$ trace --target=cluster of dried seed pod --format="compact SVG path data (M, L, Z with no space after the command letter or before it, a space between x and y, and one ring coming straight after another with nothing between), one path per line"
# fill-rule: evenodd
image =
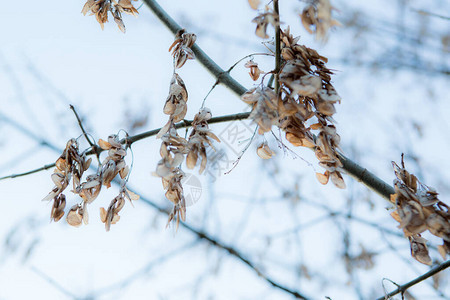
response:
M100 209L100 219L105 225L106 232L110 230L110 225L118 222L120 218L118 214L125 204L125 199L128 199L133 206L132 201L139 200L140 196L132 192L126 188L126 182L123 180L119 194L119 195L114 198L109 205L106 211L102 206Z
M119 0L118 2L114 0L88 0L83 7L82 12L85 16L88 12L92 13L89 15L95 15L96 19L100 25L103 31L104 27L104 23L108 22L108 13L111 13L116 23L121 31L125 33L126 29L122 18L122 12L130 15L137 16L138 12L131 2L131 0Z
M325 174L317 173L318 181L326 185L330 179L337 188L345 188L345 183L340 172L342 167L337 151L339 147L340 138L333 123L332 115L336 112L334 105L341 100L331 83L331 72L325 65L327 59L319 54L314 50L297 43L299 38L293 38L288 29L281 32L281 54L283 61L279 76L280 90L278 96L272 88L260 85L256 88L251 89L242 95L241 99L253 107L250 116L259 126L258 133L263 134L271 130L273 124L285 131L287 140L293 145L311 148L315 151L316 156L319 160L319 164L326 169ZM256 63L252 62L251 68L257 68Z
M332 12L333 8L329 0L314 0L306 7L304 9L301 15L301 20L304 27L310 34L315 34L317 40L326 41L329 29L335 26L341 26L340 22L332 18Z
M195 59L195 55L191 48L194 44L196 40L196 35L192 33L188 33L183 29L178 31L175 37L175 40L169 49L169 52L172 51L174 67L176 69L180 68L185 64L188 59Z
M123 180L129 172L129 168L125 162L126 151L125 146L120 143L117 135L110 135L107 142L101 139L99 140L99 144L102 149L108 151L108 155L100 166L98 172L87 176L86 181L81 182L83 174L89 167L91 162L91 158L86 160L85 152L79 153L79 146L77 140L73 139L69 140L64 151L56 162L56 167L51 177L56 186L52 190L43 200L53 200L51 212L51 219L58 222L64 215L64 209L66 205L66 197L62 193L73 177L73 187L72 192L79 195L82 198L81 202L72 206L67 214L66 221L71 225L77 227L83 223L87 224L89 219L88 216L87 205L93 202L100 193L102 185L109 187L111 186L111 181L119 174ZM122 180L122 187L120 195L124 195L131 200L136 200L140 197L132 193L125 188L126 181ZM109 230L111 221L106 224L106 229Z
M54 201L51 212L51 219L58 222L64 214L64 210L66 203L66 198L63 192L67 187L73 176L73 189L75 190L79 186L82 175L89 168L91 161L90 157L87 161L84 153L79 153L79 145L76 139L69 139L63 152L57 160L55 164L56 168L51 176L53 183L54 181L55 186L47 196L42 201L48 201L52 200Z
M210 130L207 122L212 116L210 109L206 108L202 108L198 114L196 114L192 123L192 130L189 137L188 142L188 147L189 151L186 158L186 164L189 169L193 169L196 165L200 156L201 161L200 165L199 174L202 174L206 167L207 162L206 147L209 145L214 149L212 142L210 139L211 138L220 143L220 139Z
M165 197L174 204L173 209L169 215L168 226L171 221L176 219L177 229L181 219L185 222L186 214L186 203L181 182L183 178L184 174L180 167L186 155L191 152L188 141L177 134L175 123L183 120L187 112L188 93L185 84L179 75L175 71L183 66L188 59L194 59L195 55L191 48L194 44L196 40L195 34L188 33L183 29L176 34L175 40L168 50L172 51L173 59L174 73L170 83L169 95L166 100L163 111L165 114L169 115L169 119L165 126L161 128L156 137L162 140L160 151L161 159L158 163L156 170L154 174L161 178L163 187L166 190ZM192 162L194 154L190 154L190 162ZM188 168L193 163L188 164Z
M257 24L256 28L255 33L258 37L265 39L269 38L266 31L269 24L270 24L274 27L276 27L279 23L279 16L268 6L265 7L265 12L261 13L251 21Z
M128 174L129 168L124 159L127 153L124 145L121 144L117 135L110 135L107 141L100 139L98 143L101 148L108 151L108 155L102 163L101 176L103 185L107 186L109 188L111 185L111 181L115 178L118 173L123 180Z
M245 65L245 67L250 69L249 74L252 79L252 80L257 81L262 72L259 68L257 63L252 60L249 60Z
M169 218L168 224L176 217L178 227L180 219L185 221L186 209L185 199L181 182L184 174L180 167L181 164L184 160L184 155L188 153L187 140L179 136L173 123L169 123L172 125L168 129L168 131L161 136L162 142L160 150L161 159L158 163L155 174L162 179L162 184L166 192L165 197L174 204L174 206Z
M431 261L426 244L426 240L420 235L426 230L443 240L443 245L438 246L439 253L445 260L447 254L450 254L450 219L449 206L442 202L438 199L436 190L423 184L413 175L406 171L402 155L401 167L394 162L392 162L395 174L397 178L394 181L395 194L391 195L391 201L395 206L395 211L390 215L400 223L399 228L402 228L405 236L409 238L412 256L417 260L422 263L430 265Z

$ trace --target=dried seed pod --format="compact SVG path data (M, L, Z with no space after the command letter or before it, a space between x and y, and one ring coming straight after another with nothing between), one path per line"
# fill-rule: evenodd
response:
M427 245L426 247L426 242L427 240L423 238L419 235L415 235L410 237L409 237L411 253L412 257L416 259L418 261L423 264L430 265L432 264L432 261L429 255Z
M249 4L252 9L257 10L259 5L260 5L260 0L248 0Z
M66 220L68 224L75 227L79 227L82 223L83 217L83 212L82 208L80 204L75 204L77 205L72 206L70 210L67 215Z
M330 177L333 184L337 187L341 189L345 189L346 187L345 181L340 173L341 172L335 171L330 173Z
M317 173L316 171L316 177L321 184L325 185L327 184L329 180L330 175L331 174L327 171L326 170L324 174L320 173Z
M257 151L258 156L262 158L263 159L269 159L276 153L272 151L268 145L267 142L263 142L258 146Z
M256 81L259 77L261 73L261 71L259 68L257 63L252 60L249 60L245 65L245 67L250 69L250 70L249 74L252 79L252 80Z
M64 215L64 209L66 205L66 198L64 194L61 194L54 198L54 200L51 212L51 220L53 220L56 222L58 222Z

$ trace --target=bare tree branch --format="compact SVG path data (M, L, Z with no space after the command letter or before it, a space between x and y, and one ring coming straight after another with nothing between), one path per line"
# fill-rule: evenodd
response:
M446 268L450 267L450 260L447 260L447 261L433 268L429 271L409 282L403 285L398 286L398 288L382 297L380 297L376 300L385 300L399 293L404 293L407 289L416 284L421 282L443 270L447 269Z
M44 145L50 146L48 143L33 133L5 115L0 112L0 119L2 119L11 125L15 127L28 136ZM210 124L234 121L239 120L247 119L249 115L249 112L235 114L222 116L212 118L207 122ZM126 143L130 145L135 142L155 135L159 132L161 128L157 128L143 133L128 137L126 139L120 140L122 144ZM0 181L6 179L19 177L29 175L35 173L55 167L55 163L51 163L39 168L29 171L23 173L13 174L1 177L0 176ZM193 121L191 120L185 120L175 124L176 129L190 127ZM89 151L86 154L90 155L94 154L98 154L105 150L98 147L94 147ZM56 151L61 151L55 146L51 146L50 148Z
M370 172L344 156L340 155L342 162L344 165L344 169L348 174L364 184L369 188L390 202L390 194L395 193L392 187ZM216 77L218 81L222 83L229 88L239 96L245 93L246 89L226 72L222 69L195 43L192 49L196 55L196 57L200 63ZM173 34L176 34L181 28L162 8L155 0L145 0L144 1L159 19L163 23L168 27Z
M238 82L232 78L229 74L217 65L206 53L195 43L192 47L197 59L207 70L211 72L218 81L223 84L237 94L241 95L245 93L247 89ZM161 22L165 24L173 34L176 34L182 27L175 22L170 15L168 15L156 1L152 0L143 0L148 5L155 15L159 18Z
M78 124L85 138L89 144L93 149L96 147L90 139L83 126L81 119L78 114L75 108L71 103L69 106L69 107L73 112L78 122Z

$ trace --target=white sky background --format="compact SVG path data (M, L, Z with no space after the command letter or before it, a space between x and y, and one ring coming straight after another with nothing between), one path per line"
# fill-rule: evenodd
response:
M40 201L52 189L51 170L0 182L3 215L0 219L0 241L10 240L0 251L0 299L55 299L92 297L96 299L291 299L286 294L272 288L247 267L223 251L212 247L181 227L176 236L171 229L165 229L166 217L139 201L132 207L127 202L119 220L107 234L99 218L99 207L106 207L117 192L117 188L105 189L90 207L90 225L74 229L63 221L48 224L51 205ZM85 119L84 126L98 140L127 127L125 111L138 115L149 113L149 123L138 132L161 127L168 118L162 112L172 73L172 59L167 50L174 38L144 4L138 18L123 16L128 33L122 34L112 20L102 32L94 17L84 17L80 12L85 1L42 1L3 2L0 17L0 112L62 149L69 139L81 135L76 121L68 106L72 103ZM293 228L325 216L327 212L311 203L318 203L337 211L348 212L347 199L354 197L353 211L355 215L395 231L397 224L385 210L386 202L346 176L347 190L340 191L330 185L323 187L315 180L314 169L320 171L313 154L303 149L293 149L315 167L283 153L270 135L266 137L277 153L273 161L261 161L256 155L254 142L234 171L213 181L201 175L203 194L199 202L188 208L187 223L236 248L280 283L318 299L359 299L354 289L346 284L350 280L341 261L343 247L337 223L327 220L287 235ZM280 1L282 17L302 42L330 59L327 67L338 70L332 80L343 101L337 108L336 120L345 153L388 182L394 178L390 162L399 161L401 153L417 157L419 164L407 159L407 167L425 183L436 188L445 202L449 203L449 160L450 126L449 83L448 78L410 70L396 72L353 67L351 63L356 54L349 52L356 40L352 31L341 28L332 33L327 45L319 44L303 29L297 16L304 4L297 1ZM225 69L247 54L265 51L251 21L256 15L244 0L214 2L205 1L161 1L161 5L183 26L197 34L199 45ZM356 269L362 292L367 297L383 296L381 278L386 277L400 284L410 280L429 269L411 258L407 239L388 238L399 252L391 251L379 232L354 221L348 227L352 234L351 249L356 256L362 244L368 250L377 252L374 269ZM0 122L0 176L27 171L55 161L60 154L41 146L6 122ZM169 207L159 178L151 176L159 159L160 142L153 137L133 144L134 165L129 184L146 198ZM187 119L192 119L215 80L195 61L189 61L179 72L189 91ZM368 24L378 24L376 20L394 22L398 10L388 1L362 5L359 1L331 1L345 14L347 9L360 7L369 17ZM223 87L217 87L206 103L215 116L241 112L246 107L236 96ZM391 48L397 40L382 30L373 32L359 56L372 58ZM431 1L423 8L420 1L410 1L412 7L445 14L450 8L446 1ZM410 290L418 299L440 299L426 282ZM448 69L449 57L438 50L418 53ZM253 86L246 70L241 63L231 74L247 87ZM449 22L431 18L429 27L438 32L448 32ZM120 282L149 264L151 268L122 288ZM299 188L300 203L282 192L293 188L297 183ZM308 266L313 279L309 281L297 273L301 264ZM273 63L266 58L255 57L263 70L270 71ZM216 134L222 133L228 124L210 125ZM68 208L79 200L67 190ZM444 278L441 289L449 297L448 279ZM407 28L417 28L414 18L406 18ZM423 42L440 46L435 37L431 36ZM50 278L68 292L59 291L45 276ZM443 260L432 249L432 259ZM421 126L422 136L414 128L413 123ZM426 236L436 246L436 239ZM32 244L32 253L25 255ZM386 53L386 60L394 55Z

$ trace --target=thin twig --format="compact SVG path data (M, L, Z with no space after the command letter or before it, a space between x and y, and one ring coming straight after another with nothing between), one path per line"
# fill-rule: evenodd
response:
M248 149L252 143L256 134L257 130L258 130L258 126L256 126L255 130L252 136L246 146L241 152L237 159L233 163L233 164L232 168L228 171L223 174L226 175L233 171L238 164L245 153Z
M199 240L194 240L179 247L171 251L167 252L160 256L154 258L144 266L139 268L138 270L134 272L124 279L122 279L118 282L115 282L109 285L99 289L90 294L90 296L95 298L105 294L114 292L115 290L119 290L125 288L136 280L143 277L145 275L153 268L166 262L171 259L175 258L177 254L179 254L183 252L191 249L195 246L199 244Z
M436 17L449 21L450 21L450 17L446 16L445 16L431 12L430 12L423 10L411 9L414 11L422 15L424 15Z
M404 293L407 289L416 284L427 279L428 278L449 267L450 267L450 260L447 260L447 261L433 268L427 272L411 281L403 285L399 285L398 288L382 297L380 297L376 300L383 300L388 299L393 296L399 293Z
M78 122L78 124L80 128L81 129L84 136L87 141L92 148L95 148L95 146L91 141L83 126L81 119L78 114L75 108L71 103L69 106L69 107L73 112Z
M210 124L219 123L247 119L250 113L246 112L241 113L216 117L212 118L207 122ZM120 142L129 146L133 143L151 136L157 135L161 128L157 128L146 132L122 139ZM49 145L48 143L42 140L36 135L19 124L0 113L0 118L2 118L26 134L30 137L38 141L43 145ZM2 177L0 177L0 181L6 179L19 177L29 175L35 173L55 167L55 163L51 163L44 166L27 172L9 175ZM175 124L176 129L190 127L193 121L191 120L185 120ZM105 150L98 147L90 151L86 152L87 155L98 154ZM52 150L59 151L56 146L52 146Z
M8 175L6 176L0 177L0 180L9 179L20 177L28 175L35 173L55 167L55 163L51 163L51 164L44 165L44 166L39 168L22 173Z
M240 113L211 118L212 119L208 120L208 124L211 124L225 122L229 122L231 121L247 119L250 114L251 113L245 112L244 113ZM157 129L151 130L143 133L132 136L127 138L126 142L130 145L135 142L143 139L155 135L162 129L160 128ZM180 122L175 124L176 129L190 127L193 121L191 120L184 120ZM121 139L121 143L125 143L125 141Z
M77 112L75 108L71 103L69 106L69 107L73 112L78 122L78 124L85 138L91 147L95 154L97 158L97 160L100 166L101 162L100 164L99 148L95 143L91 142L91 141L83 126L82 121Z
M275 68L274 72L275 86L275 93L278 98L279 88L279 75L281 64L281 46L280 25L280 20L279 9L278 0L274 0L273 2L274 10L275 13L277 18L275 28Z
M48 283L67 296L74 299L80 299L80 297L78 297L68 290L61 285L52 278L37 268L33 266L30 269L43 279L48 282Z

